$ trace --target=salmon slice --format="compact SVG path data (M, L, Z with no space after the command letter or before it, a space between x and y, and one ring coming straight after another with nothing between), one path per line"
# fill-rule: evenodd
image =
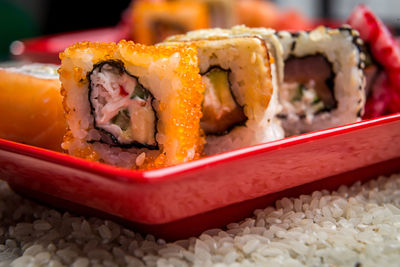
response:
M0 138L6 139L40 147L57 151L61 151L61 145L66 129L66 124L60 91L60 84L55 66L53 75L47 75L45 72L49 69L54 69L48 65L36 64L15 68L0 68Z

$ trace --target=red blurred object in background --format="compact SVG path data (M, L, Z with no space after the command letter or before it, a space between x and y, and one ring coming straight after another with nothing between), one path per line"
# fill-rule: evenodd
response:
M359 5L352 12L347 21L352 27L359 31L360 36L367 45L374 60L383 68L372 88L371 96L368 98L364 118L370 118L393 113L400 112L400 47L389 30L384 24L369 8L364 5Z
M298 11L294 9L282 10L275 4L269 1L251 0L237 0L235 8L236 8L238 24L244 24L249 27L261 27L272 28L278 30L284 30L295 31L312 29L314 24L310 18L308 18Z
M374 118L382 115L383 114L387 114L391 112L388 109L389 104L391 100L390 101L391 95L387 92L390 92L391 88L390 82L385 72L380 72L375 79L374 83L371 89L371 94L367 100L365 107L365 111L364 118Z
M306 17L301 13L294 9L289 9L289 10L281 12L281 14L278 19L277 25L275 27L276 30L283 30L294 31L309 30L313 29L316 25L310 19Z
M132 4L125 11L121 11L122 16L118 26L64 33L23 40L16 41L11 45L10 50L13 59L35 62L50 63L59 63L58 54L71 45L77 42L84 41L109 42L117 42L122 39L130 39L131 34L135 26L132 22L131 13ZM289 30L294 31L311 29L317 24L313 21L294 9L288 10L281 10L277 5L270 1L252 0L237 0L231 2L235 11L236 21L237 24L244 24L250 27L264 27L273 28L279 30ZM166 0L136 0L155 3L159 2L163 2Z
M349 24L360 32L361 37L369 46L374 60L380 64L376 68L384 73L378 73L373 80L372 91L368 98L364 118L372 118L393 113L400 111L400 53L399 40L395 40L390 32L380 19L375 16L371 10L363 5L359 5L351 14L348 20ZM74 43L81 41L112 42L117 42L122 39L129 39L133 28L131 16L131 6L122 13L121 22L117 26L112 27L58 34L14 42L10 49L14 59L27 61L59 64L58 54L66 48ZM238 0L234 2L237 24L244 24L250 27L267 27L279 30L287 30L291 31L308 30L322 24L333 28L339 26L342 22L321 20L312 20L295 10L282 10L273 2L257 0ZM166 1L162 0L153 1L147 0L141 0L155 3Z

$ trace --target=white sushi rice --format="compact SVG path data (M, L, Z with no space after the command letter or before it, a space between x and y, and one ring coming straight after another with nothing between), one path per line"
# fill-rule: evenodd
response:
M72 266L76 267L97 266L264 266L400 266L400 175L393 175L389 177L380 177L363 185L359 182L350 187L342 186L336 191L316 191L309 195L302 195L297 198L284 198L276 202L275 206L254 211L254 215L240 222L228 224L225 230L215 229L208 230L198 237L168 243L151 235L144 236L110 221L74 215L45 207L24 198L12 192L4 181L0 183L0 266Z

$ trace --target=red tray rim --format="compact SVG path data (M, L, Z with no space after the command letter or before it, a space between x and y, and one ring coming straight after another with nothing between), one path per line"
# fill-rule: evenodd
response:
M117 181L128 183L148 183L161 181L169 177L187 172L192 172L204 167L208 167L228 161L235 160L261 153L277 149L281 149L286 147L309 142L319 139L344 133L400 120L400 113L389 115L336 127L303 134L285 138L278 140L252 146L229 151L219 154L205 157L194 161L163 168L151 170L137 170L125 169L102 163L91 161L66 154L24 144L3 139L0 138L0 150L16 153L60 165L99 175Z

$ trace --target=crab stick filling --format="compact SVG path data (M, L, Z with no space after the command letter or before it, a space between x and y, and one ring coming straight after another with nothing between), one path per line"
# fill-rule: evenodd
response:
M156 115L152 105L153 97L151 93L139 83L138 79L127 72L124 67L122 62L116 61L104 61L94 67L92 71L89 75L90 86L89 97L95 127L102 136L101 141L111 145L135 147L145 147L151 149L157 149L157 143L155 138L156 132Z

